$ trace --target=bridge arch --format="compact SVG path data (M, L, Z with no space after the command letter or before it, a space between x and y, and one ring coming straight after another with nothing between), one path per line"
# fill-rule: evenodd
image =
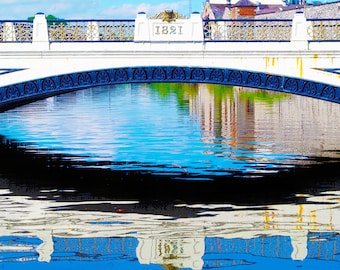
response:
M306 96L340 104L340 88L322 83L284 76L251 71L222 68L194 67L176 66L147 66L143 67L124 67L86 71L52 76L19 83L7 86L0 87L0 112L47 97L90 87L128 83L142 83L165 82L190 83L208 83L225 85L242 86Z

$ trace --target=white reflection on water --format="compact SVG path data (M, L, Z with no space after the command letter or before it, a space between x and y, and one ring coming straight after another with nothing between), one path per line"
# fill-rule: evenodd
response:
M308 234L312 232L327 232L340 233L340 191L332 191L324 192L317 196L302 193L296 196L306 198L306 203L296 204L285 204L246 206L239 206L231 204L178 204L168 211L157 213L157 206L153 214L145 213L135 206L139 203L135 201L112 201L108 200L80 201L68 201L60 202L46 198L46 196L64 193L55 189L39 191L41 197L45 196L45 199L35 199L31 197L14 194L12 189L0 189L0 238L6 236L13 236L38 237L42 242L39 246L22 246L13 241L13 245L4 245L0 243L0 251L5 258L6 252L15 251L35 250L39 255L38 261L49 263L54 252L55 239L60 238L68 239L72 238L83 239L102 237L106 238L115 237L123 238L130 237L138 239L138 245L136 249L136 256L141 264L163 264L194 269L202 269L204 263L203 256L209 248L205 246L205 239L215 237L226 239L255 239L260 237L283 236L289 237L292 248L291 259L303 261L308 255L307 241L327 241L327 239L309 239ZM196 211L197 215L193 216L173 218L175 213L183 211L183 209ZM336 258L338 251L335 245L333 250L326 252L335 252L330 257ZM262 249L272 248L263 246L257 248ZM6 180L2 180L2 187L6 184ZM102 208L106 211L96 210ZM90 253L92 247L88 247Z

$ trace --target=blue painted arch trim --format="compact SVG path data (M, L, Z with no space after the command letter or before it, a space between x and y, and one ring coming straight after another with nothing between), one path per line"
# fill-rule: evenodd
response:
M322 83L312 81L308 81L301 79L256 72L217 68L190 67L172 66L152 66L150 67L135 67L117 68L86 71L69 74L65 74L32 80L8 86L0 87L0 111L2 111L43 98L81 89L96 86L129 83L175 82L194 83L209 83L225 85L243 86L276 91L311 97L337 103L340 103L340 88Z

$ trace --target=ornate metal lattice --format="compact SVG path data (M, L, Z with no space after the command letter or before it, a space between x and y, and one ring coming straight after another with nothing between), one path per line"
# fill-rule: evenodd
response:
M169 66L151 66L149 67L127 67L78 72L70 74L64 74L23 82L8 86L0 87L0 112L11 107L22 104L25 100L30 101L51 95L56 95L65 92L93 86L107 85L125 83L141 83L164 82L203 83L215 83L225 85L241 86L278 91L286 93L296 94L334 102L340 104L340 88L322 83L295 78L274 75L258 72L244 71L229 69L193 67Z
M74 20L70 21L49 21L49 38L51 42L62 41L132 41L134 37L134 20L115 20L111 21L107 20L95 20L91 21L79 20Z
M292 25L292 20L252 20L204 20L204 26L203 28L205 40L220 41L289 41L291 37ZM60 20L56 21L48 21L49 38L51 42L78 41L133 41L134 35L135 24L134 20L67 20ZM0 42L32 42L33 34L33 21L0 21ZM310 40L317 40L328 41L340 40L340 19L308 19L308 35ZM176 19L185 17L174 13ZM165 18L159 16L154 18Z
M312 20L308 20L309 24L310 24L308 28L308 35L311 40L323 40L323 41L327 40L332 41L336 40L340 40L340 19L310 19Z
M284 41L289 41L291 36L292 22L291 20L204 20L204 34L205 40L234 41L241 41L245 40L254 41L269 41L273 40Z
M15 41L20 42L30 42L32 41L33 33L33 22L31 21L0 21L0 41L5 42L11 42Z

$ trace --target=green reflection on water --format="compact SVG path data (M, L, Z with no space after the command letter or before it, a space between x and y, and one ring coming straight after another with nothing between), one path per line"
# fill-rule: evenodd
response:
M214 96L215 100L219 101L224 99L227 98L233 99L234 95L234 87L232 86L223 85L211 84L207 84L206 86L210 94Z
M158 93L159 97L164 100L168 98L171 95L175 95L178 105L182 108L189 107L189 99L194 97L197 96L198 92L198 84L192 84L172 83L153 83L149 85L150 89L155 92Z
M260 101L269 104L277 103L283 100L289 99L290 95L289 94L273 92L265 90L252 90L248 91L244 91L240 92L240 99L251 101Z

